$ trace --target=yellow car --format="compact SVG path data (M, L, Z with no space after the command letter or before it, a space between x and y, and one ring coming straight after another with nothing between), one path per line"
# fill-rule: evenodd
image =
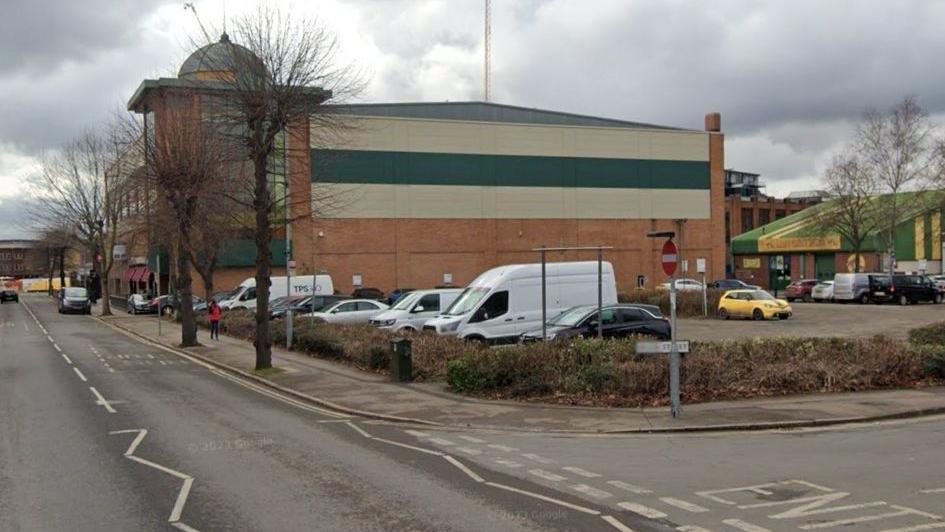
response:
M755 320L772 319L776 316L780 319L786 319L792 316L792 309L788 302L781 300L762 290L747 290L743 289L726 291L719 300L718 314L721 319L738 318L750 318Z

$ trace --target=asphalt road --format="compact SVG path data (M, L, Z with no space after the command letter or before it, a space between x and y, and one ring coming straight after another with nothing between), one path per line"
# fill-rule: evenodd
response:
M575 436L477 431L443 431L349 418L293 401L125 335L86 316L58 316L49 300L28 297L25 303L0 306L0 530L528 530L709 531L850 530L912 532L945 528L944 418L814 431L650 436Z

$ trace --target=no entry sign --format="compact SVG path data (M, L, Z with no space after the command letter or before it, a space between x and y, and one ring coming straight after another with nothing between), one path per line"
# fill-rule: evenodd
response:
M677 248L672 240L667 240L664 244L662 248L661 258L663 271L668 276L672 276L676 270L678 261Z

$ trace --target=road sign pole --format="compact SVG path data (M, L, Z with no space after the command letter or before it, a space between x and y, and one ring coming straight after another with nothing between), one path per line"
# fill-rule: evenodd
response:
M541 253L541 292L542 314L542 341L546 340L547 321L546 282L546 253L545 246L542 244Z
M603 337L602 332L602 248L598 246L598 282L597 291L598 298L597 321L597 336L600 340Z
M707 292L705 272L703 270L702 275L702 284L703 306L703 316L707 318Z
M672 346L669 356L670 374L670 388L671 414L673 418L677 418L681 415L680 404L680 356L678 348L676 344L677 333L676 306L676 294L677 290L675 280L675 276L672 276L670 286L671 340Z

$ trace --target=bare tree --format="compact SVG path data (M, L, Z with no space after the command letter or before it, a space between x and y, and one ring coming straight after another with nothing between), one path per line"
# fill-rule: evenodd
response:
M878 186L876 177L855 155L845 154L836 157L824 175L825 189L832 199L830 203L817 207L816 220L822 230L835 232L851 244L854 255L855 272L860 272L860 259L864 243L883 223L875 196Z
M232 73L220 76L211 84L219 88L213 100L216 106L212 113L227 125L223 128L242 150L242 157L250 166L246 194L236 194L234 198L245 201L255 215L253 231L256 251L256 369L271 368L271 338L268 311L272 265L271 245L275 213L282 198L272 190L273 168L279 166L278 161L289 156L280 150L302 149L306 155L309 149L308 132L302 126L310 121L312 134L331 137L345 130L347 123L344 116L328 109L325 104L343 102L363 89L361 77L353 67L340 62L336 40L318 21L299 17L264 5L251 14L237 18L231 24L235 45L225 33L220 43L230 48L224 58L207 56L207 60L220 62L211 71Z
M175 263L177 306L182 326L181 346L186 347L198 346L192 294L192 257L199 254L200 243L195 241L194 234L203 232L199 228L208 218L200 211L208 205L207 197L216 192L216 185L224 179L223 163L227 158L227 139L201 118L200 111L191 105L196 95L189 91L180 91L167 96L162 105L167 123L173 125L158 129L152 136L144 135L139 121L133 118L127 121L129 137L139 139L142 147L143 170L141 177L158 191L158 197L172 225L170 242Z
M920 192L926 189L933 183L936 166L935 133L936 126L932 123L924 109L910 95L886 112L872 110L866 111L863 122L858 126L854 148L864 170L876 177L881 195L879 202L884 222L881 233L888 252L892 255L895 247L895 228L903 221L917 214L917 207L924 208L922 198L915 195L905 198L900 193L909 191ZM894 264L889 260L889 272L893 272Z
M113 248L121 232L123 200L131 182L128 175L130 151L118 129L113 124L96 130L89 130L43 161L43 168L35 184L38 199L32 203L31 217L40 230L67 227L73 234L74 238L90 257L101 278L102 315L111 315L107 278L113 265Z

